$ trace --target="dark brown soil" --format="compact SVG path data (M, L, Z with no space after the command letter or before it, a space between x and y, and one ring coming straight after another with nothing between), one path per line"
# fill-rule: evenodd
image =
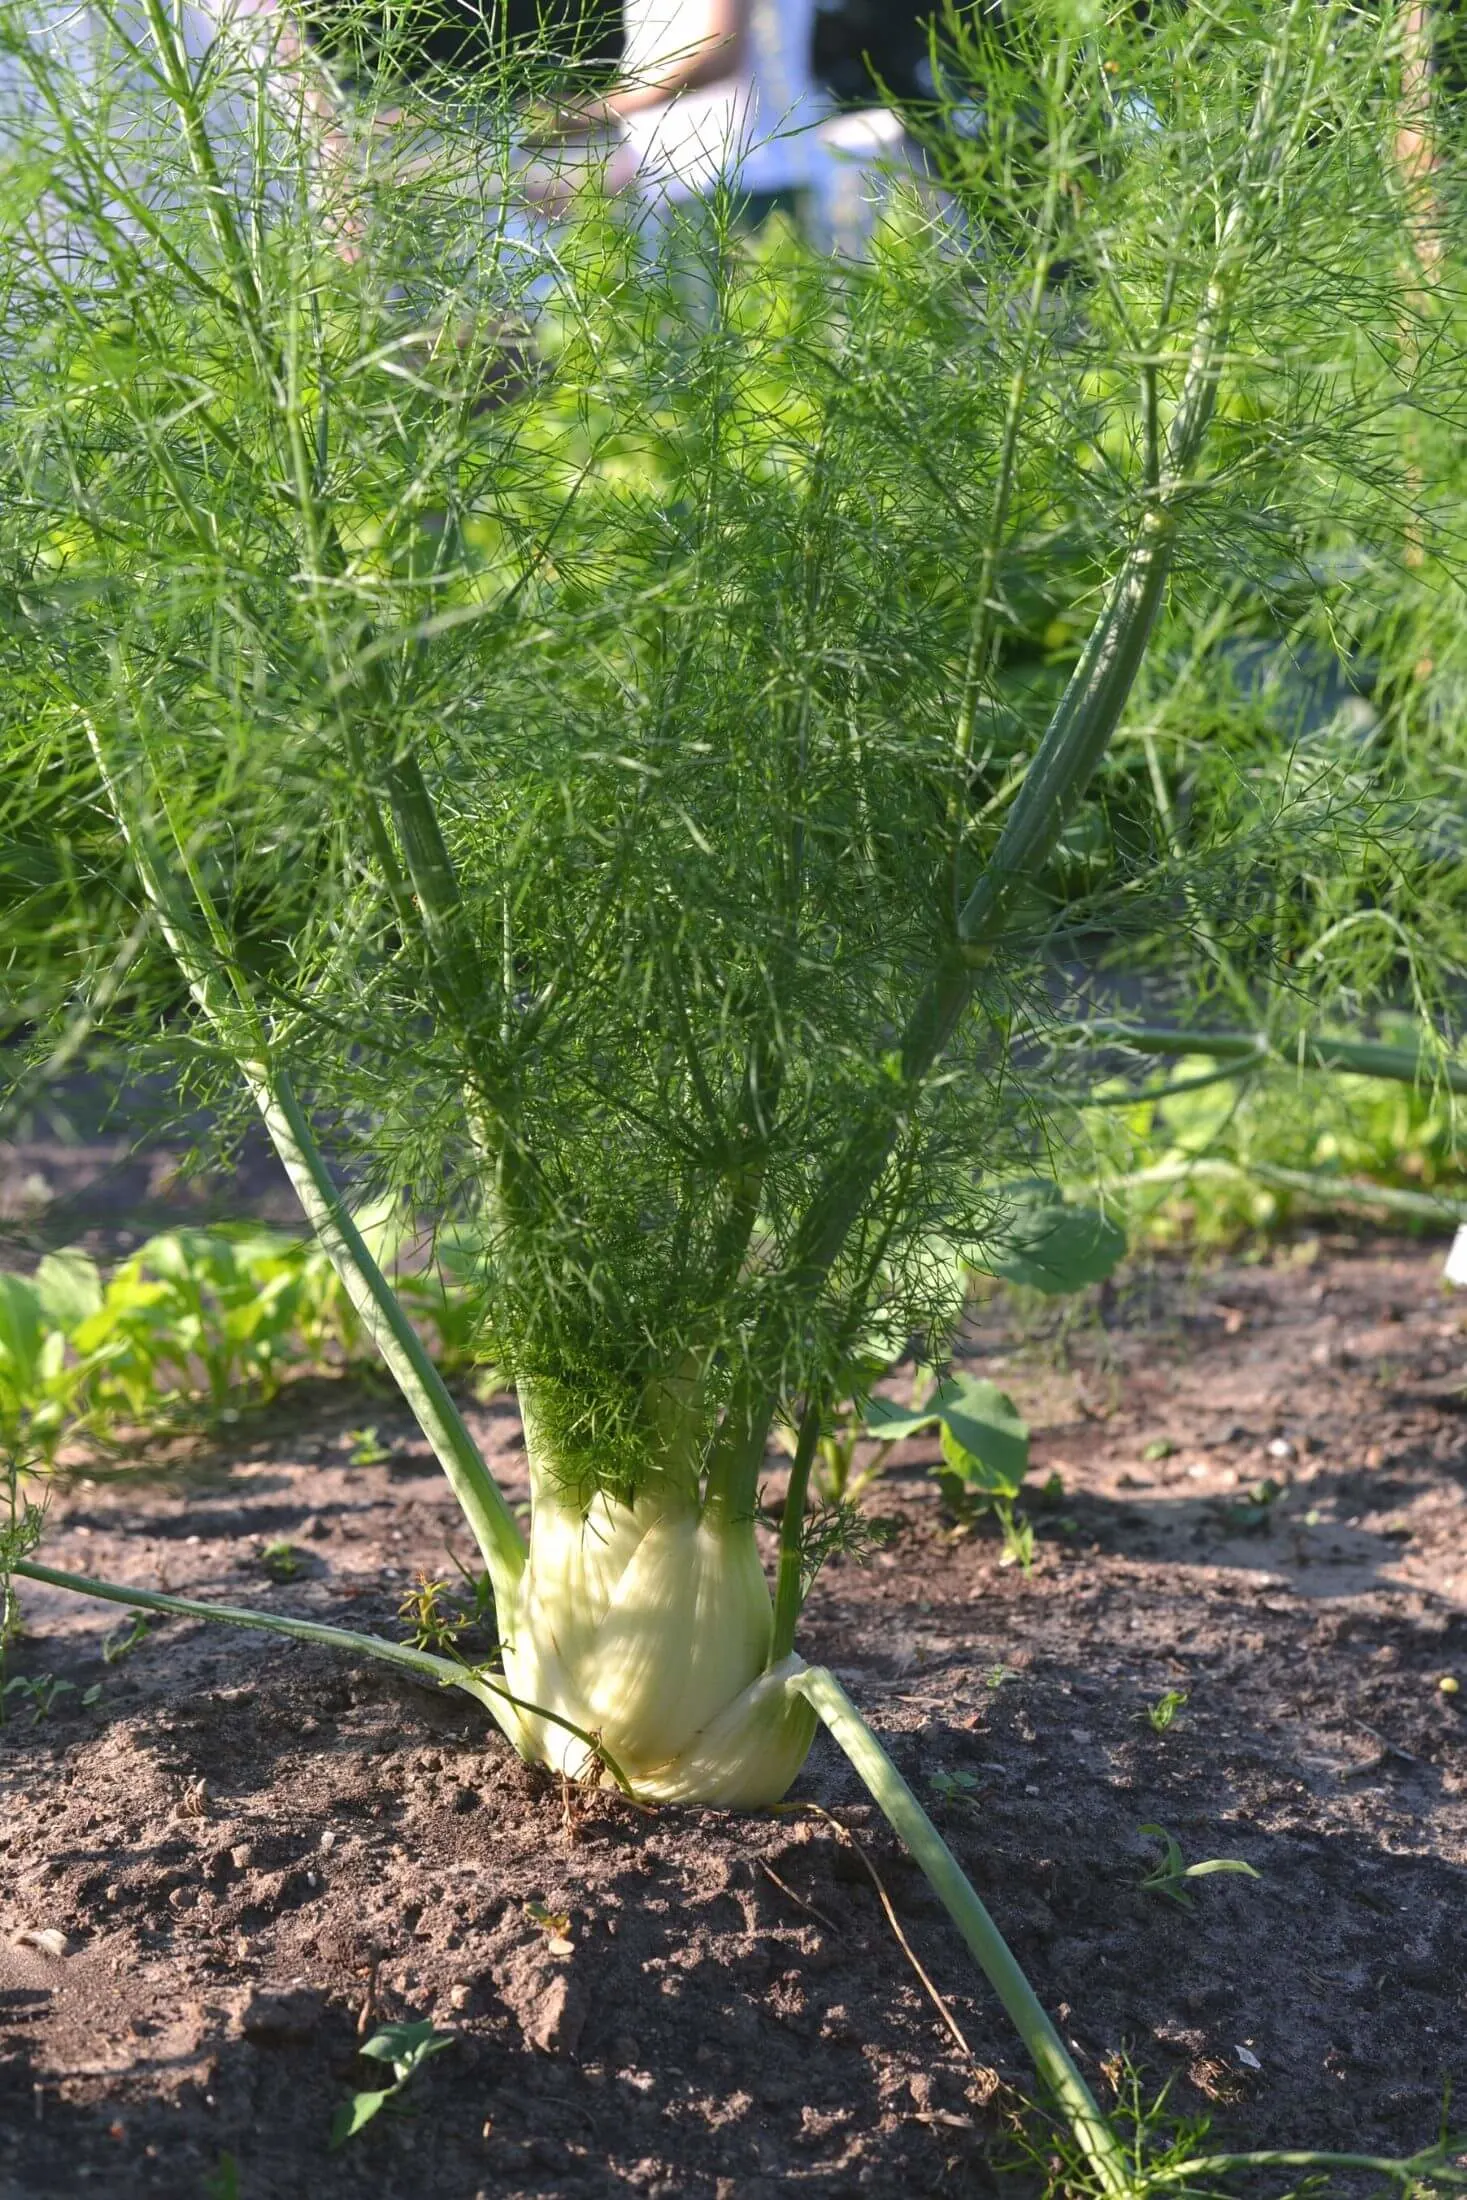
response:
M98 1654L119 1613L36 1589L12 1671L73 1682L42 1721L15 1707L0 1740L0 2194L6 2200L233 2195L242 2200L472 2200L481 2195L922 2195L990 2189L1023 2053L932 1899L823 1740L795 1792L854 1827L973 2050L961 2054L894 1941L860 1861L818 1815L641 1814L597 1797L569 1820L559 1789L516 1764L471 1706L271 1640L169 1621L114 1665ZM871 1497L895 1538L867 1569L832 1566L814 1594L803 1648L838 1668L936 1814L1105 2097L1124 2053L1229 2142L1409 2151L1434 2136L1444 2084L1467 2076L1467 1466L1462 1303L1443 1296L1440 1247L1340 1246L1207 1270L1141 1269L1065 1335L996 1307L975 1325L975 1363L1011 1387L1037 1423L1037 1472L1063 1478L1027 1580L984 1528L955 1537L912 1445ZM161 1478L83 1484L58 1497L46 1555L57 1565L387 1629L416 1568L445 1572L453 1509L393 1403L319 1385L249 1428L234 1457ZM326 2145L335 2106L374 2078L355 2046L372 2017L433 2016L455 2040L412 2081L409 2116L385 2113L338 2154ZM1142 1889L1149 1821L1167 1826L1188 1859L1243 1858L1262 1876L1197 1880L1190 1910ZM502 1401L476 1410L495 1463L517 1480L515 1416ZM302 1571L272 1585L258 1552L279 1537L299 1545ZM347 1429L375 1422L391 1460L353 1467ZM1164 1733L1143 1715L1167 1689L1188 1698Z

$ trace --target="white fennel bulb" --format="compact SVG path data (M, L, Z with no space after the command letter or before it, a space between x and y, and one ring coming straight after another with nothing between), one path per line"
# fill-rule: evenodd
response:
M575 1777L590 1771L598 1743L640 1794L659 1799L750 1806L779 1800L801 1767L813 1738L814 1714L786 1685L797 1660L767 1672L773 1608L750 1521L722 1522L701 1508L695 1494L660 1477L652 1490L625 1503L599 1492L584 1510L555 1489L536 1487L528 1560L503 1631L504 1670L528 1754Z

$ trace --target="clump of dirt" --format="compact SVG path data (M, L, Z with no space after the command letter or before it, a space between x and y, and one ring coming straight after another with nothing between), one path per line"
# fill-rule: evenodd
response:
M969 2045L960 2050L894 1941L862 1859L818 1813L639 1812L610 1796L577 1797L518 1765L470 1705L270 1639L167 1621L110 1664L121 1614L28 1587L28 1633L9 1670L71 1683L37 1719L14 1691L0 1743L0 2197L243 2200L638 2194L752 2200L783 2190L899 2197L964 2190L1002 2151L1023 2055L927 1889L823 1740L794 1793L852 1829ZM955 1534L914 1443L871 1494L894 1538L866 1569L835 1563L815 1589L803 1647L837 1668L943 1826L1104 2098L1126 2055L1229 2143L1410 2151L1434 2136L1444 2083L1467 2078L1467 1433L1460 1306L1442 1296L1437 1248L1336 1246L1262 1265L1140 1269L1066 1331L995 1304L974 1322L972 1363L1013 1390L1036 1426L1036 1484L1056 1474L1028 1579L984 1530ZM448 1573L454 1507L395 1405L319 1384L283 1400L230 1458L161 1480L98 1481L58 1495L45 1556L77 1570L389 1630L415 1572ZM431 2016L454 2040L356 2140L328 2152L333 2111L382 2076L358 2049L379 2020ZM1261 1875L1192 1881L1187 1907L1139 1884L1157 1854L1143 1825L1164 1824L1187 1859L1243 1858ZM502 1400L475 1415L498 1471L522 1486L517 1420ZM1168 1692L1186 1697L1160 1732L1145 1714Z

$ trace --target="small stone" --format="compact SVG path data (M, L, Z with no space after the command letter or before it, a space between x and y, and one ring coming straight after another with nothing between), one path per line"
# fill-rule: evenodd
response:
M231 1862L235 1869L242 1871L249 1869L254 1860L254 1848L250 1842L243 1842L233 1846L229 1852Z
M24 1929L13 1935L13 1945L33 1947L45 1954L58 1958L64 1957L70 1952L71 1944L66 1934L55 1927L54 1928Z
M469 1983L460 1981L453 1983L450 1987L448 1997L450 2006L453 2010L461 2012L469 2007L473 1999L473 1988Z
M588 2006L586 1996L568 1971L556 1971L533 2002L517 2011L527 2042L540 2053L574 2055L583 2028Z
M334 1829L328 1828L320 1835L319 1848L322 1854L329 1854L336 1844L337 1836Z
M1457 1696L1461 1689L1461 1683L1454 1674L1445 1674L1439 1679L1438 1689L1441 1694L1448 1696Z

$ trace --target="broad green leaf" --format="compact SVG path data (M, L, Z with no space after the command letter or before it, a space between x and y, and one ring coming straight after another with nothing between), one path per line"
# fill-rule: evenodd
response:
M0 1361L6 1362L12 1383L23 1393L36 1384L43 1334L40 1299L36 1287L30 1280L8 1272L0 1272Z
M1124 1231L1094 1209L1067 1204L1054 1183L1038 1179L1005 1187L980 1252L979 1265L1005 1280L1054 1296L1075 1291L1108 1275L1127 1250Z
M867 1401L862 1434L883 1441L896 1442L932 1427L939 1417L932 1407L913 1412L879 1396L874 1396Z
M129 1267L146 1268L155 1276L172 1280L190 1279L201 1264L197 1249L192 1242L195 1232L169 1231L151 1238L139 1249Z
M388 2099L397 2091L396 2086L387 2089L358 2092L338 2108L333 2119L330 2144L333 2150L338 2149L365 2127L379 2112Z
M963 1374L940 1383L929 1402L942 1419L944 1457L952 1470L968 1481L995 1494L1017 1495L1028 1469L1029 1430L1010 1398L987 1379Z
M34 1280L41 1307L46 1317L68 1334L77 1329L81 1323L99 1310L103 1302L102 1280L96 1262L81 1249L72 1247L45 1256L38 1265Z
M437 2030L431 2020L421 2019L385 2025L368 2040L359 2051L371 2059L391 2062L400 2085L430 2056L442 2051L453 2043L454 2034Z
M968 1448L957 1439L949 1425L941 1428L941 1450L946 1469L964 1485L965 1490L980 1492L987 1496L1009 1500L1017 1497L1022 1486L1022 1479Z

